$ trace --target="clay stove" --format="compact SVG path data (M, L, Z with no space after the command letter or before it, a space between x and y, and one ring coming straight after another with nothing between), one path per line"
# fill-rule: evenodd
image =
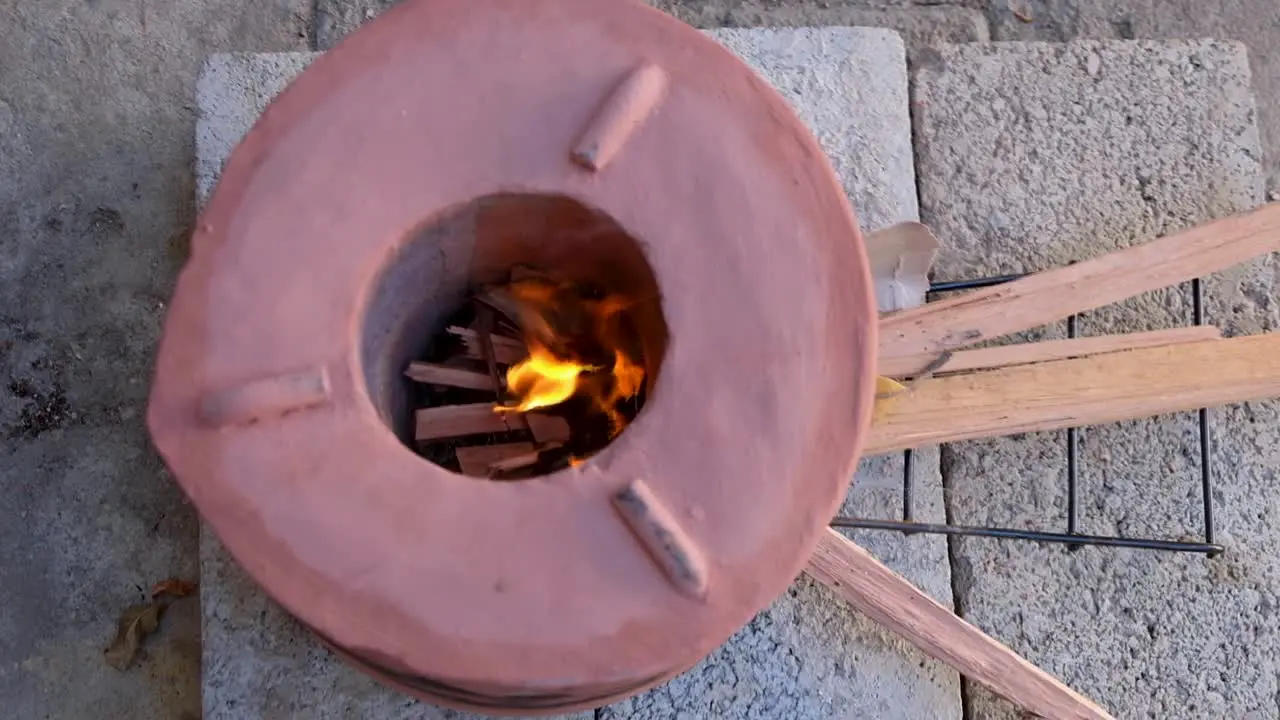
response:
M166 322L147 421L157 446L203 516L240 564L280 603L354 664L387 683L436 703L497 713L550 713L598 705L652 687L693 665L775 598L797 576L846 489L873 401L876 330L870 277L854 215L820 148L781 98L729 52L680 22L638 3L589 0L409 0L320 58L274 102L233 154L201 219ZM499 482L453 473L413 452L412 381L403 374L475 289L505 277L520 263L652 301L633 311L646 369L646 404L625 431L576 466L519 481Z

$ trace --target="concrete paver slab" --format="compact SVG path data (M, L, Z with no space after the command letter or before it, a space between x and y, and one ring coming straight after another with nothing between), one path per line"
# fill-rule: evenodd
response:
M939 273L952 278L1047 268L1144 241L1189 225L1252 207L1263 198L1258 144L1244 48L1235 42L1162 42L997 43L942 47L916 73L913 97L922 212L944 244ZM1279 507L1280 405L1266 401L1215 412L1218 538L1228 551L1217 559L1145 551L1066 547L962 538L952 540L956 594L963 615L1124 718L1276 718L1280 626L1275 623L1280 550L1274 508ZM1194 539L1202 529L1195 413L1080 430L1081 532ZM1065 530L1066 447L1063 433L1043 433L945 446L943 468L952 520L958 523ZM1234 333L1260 332L1280 325L1276 262L1269 258L1206 280L1208 320ZM1186 289L1154 293L1080 317L1079 333L1088 335L1186 324L1191 316L1190 292ZM971 718L1016 718L1017 711L978 688L969 695ZM1062 336L1061 322L1043 334Z
M1280 23L1280 4L1272 0L1219 0L1207 3L1196 0L993 0L987 5L993 39L1065 41L1075 39L1189 39L1210 38L1241 41L1247 44L1258 108L1258 120L1269 194L1280 200Z

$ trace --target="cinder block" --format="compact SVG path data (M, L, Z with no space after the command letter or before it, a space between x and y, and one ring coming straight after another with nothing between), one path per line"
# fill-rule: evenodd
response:
M813 27L853 26L886 28L901 33L910 51L934 44L988 41L990 37L987 19L982 11L971 7L949 6L936 3L926 6L914 5L908 0L871 0L867 2L832 2L828 0L790 0L784 3L753 0L647 0L653 5L696 27L704 28Z
M776 603L698 667L663 688L601 711L608 717L833 717L855 712L878 718L960 718L959 677L945 666L928 659L853 612L830 593L803 577ZM809 28L790 30L727 30L710 33L758 70L788 97L828 150L866 230L917 217L904 49L901 39L891 31L847 28ZM205 658L204 703L207 718L276 717L457 717L387 691L341 663L257 589L207 530L202 537L202 592ZM197 89L201 115L197 130L197 183L202 199L212 189L226 156L272 97L316 55L310 54L233 54L212 57ZM948 605L952 598L945 542L941 538L859 533L856 539ZM844 510L850 514L895 518L901 510L902 458L897 456L864 460ZM936 450L924 449L914 462L916 516L933 522L943 519L941 482Z
M922 213L944 244L939 275L957 278L1049 268L1149 240L1195 223L1250 208L1262 200L1262 173L1248 66L1242 45L1220 42L1116 42L1010 43L943 46L916 68L913 99ZM952 540L957 601L964 616L1124 718L1277 718L1280 625L1275 620L1280 551L1274 508L1279 507L1280 407L1270 402L1214 412L1217 535L1228 551L1217 559L1134 550L1062 547L966 538ZM1203 531L1196 415L1171 416L1080 430L1080 532L1196 540ZM1066 531L1066 439L1060 431L945 446L942 463L952 519L957 523ZM1277 327L1277 264L1270 258L1206 279L1207 320L1233 333L1253 333ZM1190 287L1154 293L1079 317L1080 336L1190 324L1192 307ZM1016 710L979 689L970 695L973 718L1015 718ZM1060 322L1039 334L1062 337L1065 325Z

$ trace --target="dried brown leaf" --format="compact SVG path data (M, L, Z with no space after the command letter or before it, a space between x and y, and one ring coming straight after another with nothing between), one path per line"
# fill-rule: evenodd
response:
M195 582L178 578L169 578L155 584L151 592L152 600L165 596L176 598L186 597L192 594L198 587Z
M118 621L118 629L116 637L104 651L106 662L117 670L124 671L134 662L145 637L155 632L159 627L160 618L168 604L168 602L152 602L147 604L131 606L124 611Z

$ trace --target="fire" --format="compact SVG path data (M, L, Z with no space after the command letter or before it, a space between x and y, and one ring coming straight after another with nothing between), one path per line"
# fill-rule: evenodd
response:
M517 399L515 405L497 406L499 412L525 412L557 405L567 400L575 394L581 374L595 369L590 366L558 358L548 350L534 343L529 348L529 358L510 367L506 375L507 388Z
M592 407L609 420L609 438L623 431L628 421L617 405L637 396L645 383L645 368L626 349L636 350L624 328L624 313L634 304L621 295L611 294L597 299L586 294L574 284L535 279L512 282L499 294L490 294L489 299L505 309L521 327L528 353L528 358L509 367L505 382L511 401L494 408L499 412L525 412L557 406L577 396L588 398Z

